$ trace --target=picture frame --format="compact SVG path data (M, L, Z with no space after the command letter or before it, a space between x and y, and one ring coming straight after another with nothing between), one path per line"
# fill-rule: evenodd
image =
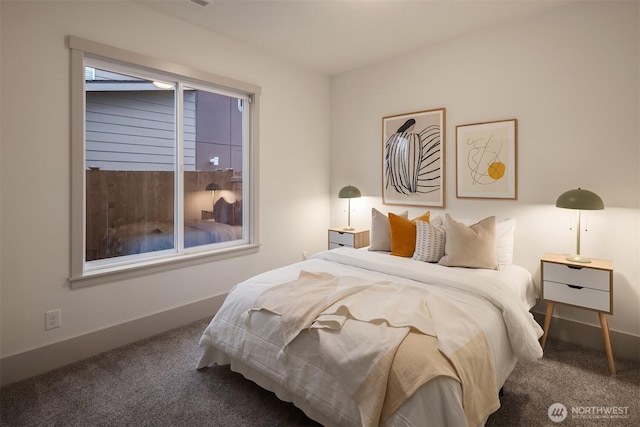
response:
M456 173L457 181L456 198L473 198L517 200L517 118L495 121L460 125L456 127Z
M382 122L382 196L384 204L440 207L445 208L445 132L446 108L440 108L383 117Z

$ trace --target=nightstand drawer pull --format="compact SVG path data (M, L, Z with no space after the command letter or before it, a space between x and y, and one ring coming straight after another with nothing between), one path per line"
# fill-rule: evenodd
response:
M568 284L567 286L573 289L583 289L583 287L582 286L572 285Z
M578 270L580 270L584 267L579 266L569 265L567 265L567 267L573 269Z

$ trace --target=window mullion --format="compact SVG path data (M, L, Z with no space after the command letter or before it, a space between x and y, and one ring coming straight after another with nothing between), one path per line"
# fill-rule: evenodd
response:
M176 150L175 155L176 161L175 198L174 206L175 210L175 247L178 253L184 252L184 214L185 210L184 201L184 130L184 83L178 82L175 92L175 124L175 136L176 140L175 144Z

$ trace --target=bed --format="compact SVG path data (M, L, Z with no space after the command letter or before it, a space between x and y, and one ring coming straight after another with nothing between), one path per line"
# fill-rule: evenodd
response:
M484 425L488 416L499 408L498 392L518 361L538 360L543 354L538 341L543 332L528 310L536 303L536 288L529 271L517 265L502 262L493 269L449 266L412 257L391 255L394 251L338 248L318 253L309 259L255 276L234 287L200 339L203 352L198 368L214 365L225 365L304 411L311 418L326 426L401 426ZM420 220L416 248L422 245L420 231L428 227L448 232L453 245L457 237L448 216L440 227ZM500 230L493 218L491 246L494 252L502 252Z

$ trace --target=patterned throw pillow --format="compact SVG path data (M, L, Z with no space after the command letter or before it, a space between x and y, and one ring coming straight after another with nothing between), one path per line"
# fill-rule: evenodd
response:
M416 223L416 241L415 250L412 259L427 262L437 262L444 256L445 250L446 233L444 226L435 226L427 222L418 220Z

